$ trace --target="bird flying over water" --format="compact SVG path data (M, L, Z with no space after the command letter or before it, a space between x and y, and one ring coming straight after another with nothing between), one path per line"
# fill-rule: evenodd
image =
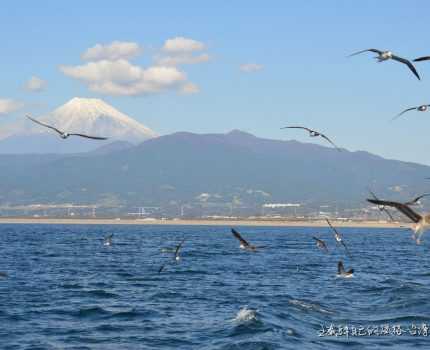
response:
M407 65L408 67L416 77L420 80L420 77L417 71L412 63L408 60L404 58L395 55L390 51L383 51L376 49L374 49L370 48L372 49L367 49L356 52L348 56L349 57L357 55L366 52L373 52L379 55L374 58L379 62L382 62L391 59Z
M323 250L328 253L328 248L325 242L322 240L318 238L313 236L312 238L316 241L316 243L317 247L321 249L322 250Z
M421 244L421 237L424 232L430 227L430 213L425 215L419 214L409 207L408 204L398 202L381 200L371 199L367 199L367 201L373 204L393 207L409 218L416 225L412 228L414 233L413 238L417 244Z
M339 261L338 264L338 271L337 275L341 277L352 277L353 275L354 270L352 268L347 271L346 272L342 261Z
M328 224L333 231L335 235L336 242L340 244L344 247L346 252L348 256L351 256L349 251L341 235L336 229L337 228L333 227L329 220L326 217L326 220Z
M379 207L378 205L378 209L382 212L386 213L389 217L391 221L395 221L392 215L387 209L385 206L380 205ZM369 189L368 189L370 193L375 200L379 200L377 196Z
M245 239L243 239L239 232L234 229L231 229L232 234L239 240L240 244L240 248L246 250L255 252L257 249L257 247L248 243Z
M111 246L113 242L112 243L113 234L108 235L106 238L105 236L104 243L102 243L106 246Z
M173 259L176 261L178 261L180 260L180 256L179 254L181 248L182 248L184 241L185 243L185 238L174 248L173 253L174 251L174 255ZM164 263L166 264L161 265L158 271L158 273L161 273L164 269L168 263Z
M341 151L331 140L330 138L329 138L325 135L317 131L310 129L306 127L298 126L286 126L288 127L283 127L280 129L289 129L287 128L296 129L302 129L308 131L310 137L317 137L319 136L323 138L329 142L332 146L339 151Z
M176 247L174 255L174 259L177 261L181 260L180 259L180 257L179 253L182 246L185 241L185 237Z
M419 106L408 108L404 110L400 113L391 119L394 120L398 118L404 114L405 113L414 110L421 112L423 112L427 111L430 106L430 105L421 105Z
M47 128L51 129L55 131L59 134L62 139L66 139L70 136L77 136L90 139L99 140L107 140L107 138L103 137L91 136L83 134L77 133L69 133L61 131L58 129L54 127L39 121L35 119L28 115L26 115L26 117L35 123L36 123Z

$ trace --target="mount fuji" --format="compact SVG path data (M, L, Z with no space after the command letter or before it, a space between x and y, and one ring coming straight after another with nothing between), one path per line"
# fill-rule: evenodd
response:
M63 141L53 131L34 124L27 120L20 121L5 127L0 132L0 153L16 154L21 153L76 153L92 151L100 147L112 143L123 146L139 143L158 136L155 132L100 99L79 98L75 97L66 103L47 115L35 118L43 122L56 127L61 130L71 133L81 133L91 135L109 137L107 141L97 141L78 138L71 138Z

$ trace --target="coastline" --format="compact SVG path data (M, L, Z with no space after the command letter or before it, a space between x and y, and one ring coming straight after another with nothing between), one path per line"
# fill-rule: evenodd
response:
M91 218L87 219L77 218L69 219L71 218L0 218L0 224L40 224L73 225L168 225L191 226L245 226L300 227L327 227L327 223L323 220L309 221L279 220L250 220L246 219L240 220L230 220L222 219L218 220L212 219L172 219L166 220L156 219L152 220L144 219L125 219ZM340 221L334 219L330 221L337 227L376 228L396 228L409 227L409 224L398 222L372 221Z

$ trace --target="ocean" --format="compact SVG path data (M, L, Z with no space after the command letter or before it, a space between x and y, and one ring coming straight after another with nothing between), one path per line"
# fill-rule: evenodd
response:
M343 247L336 245L332 232L327 228L234 227L251 243L262 247L254 253L241 250L229 227L211 226L41 225L0 225L0 270L9 276L0 279L0 349L203 349L208 350L259 349L410 349L430 347L430 261L429 257L430 239L418 246L412 240L408 229L340 228L352 256L347 256ZM347 279L336 276L338 260L343 260L346 269L354 268L354 277ZM312 236L324 239L330 249L328 254L317 248ZM184 237L185 241L180 252L181 260L175 262L171 251ZM112 246L104 246L103 237L114 233Z

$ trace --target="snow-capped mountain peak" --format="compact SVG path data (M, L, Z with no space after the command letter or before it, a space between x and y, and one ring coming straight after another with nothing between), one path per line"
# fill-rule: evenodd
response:
M123 140L131 142L139 142L150 138L157 137L156 133L147 127L121 112L100 99L79 98L75 97L46 116L40 119L45 122L53 125L64 131L86 133L93 135L100 135L117 140ZM42 130L38 129L42 132L46 132L48 130Z

